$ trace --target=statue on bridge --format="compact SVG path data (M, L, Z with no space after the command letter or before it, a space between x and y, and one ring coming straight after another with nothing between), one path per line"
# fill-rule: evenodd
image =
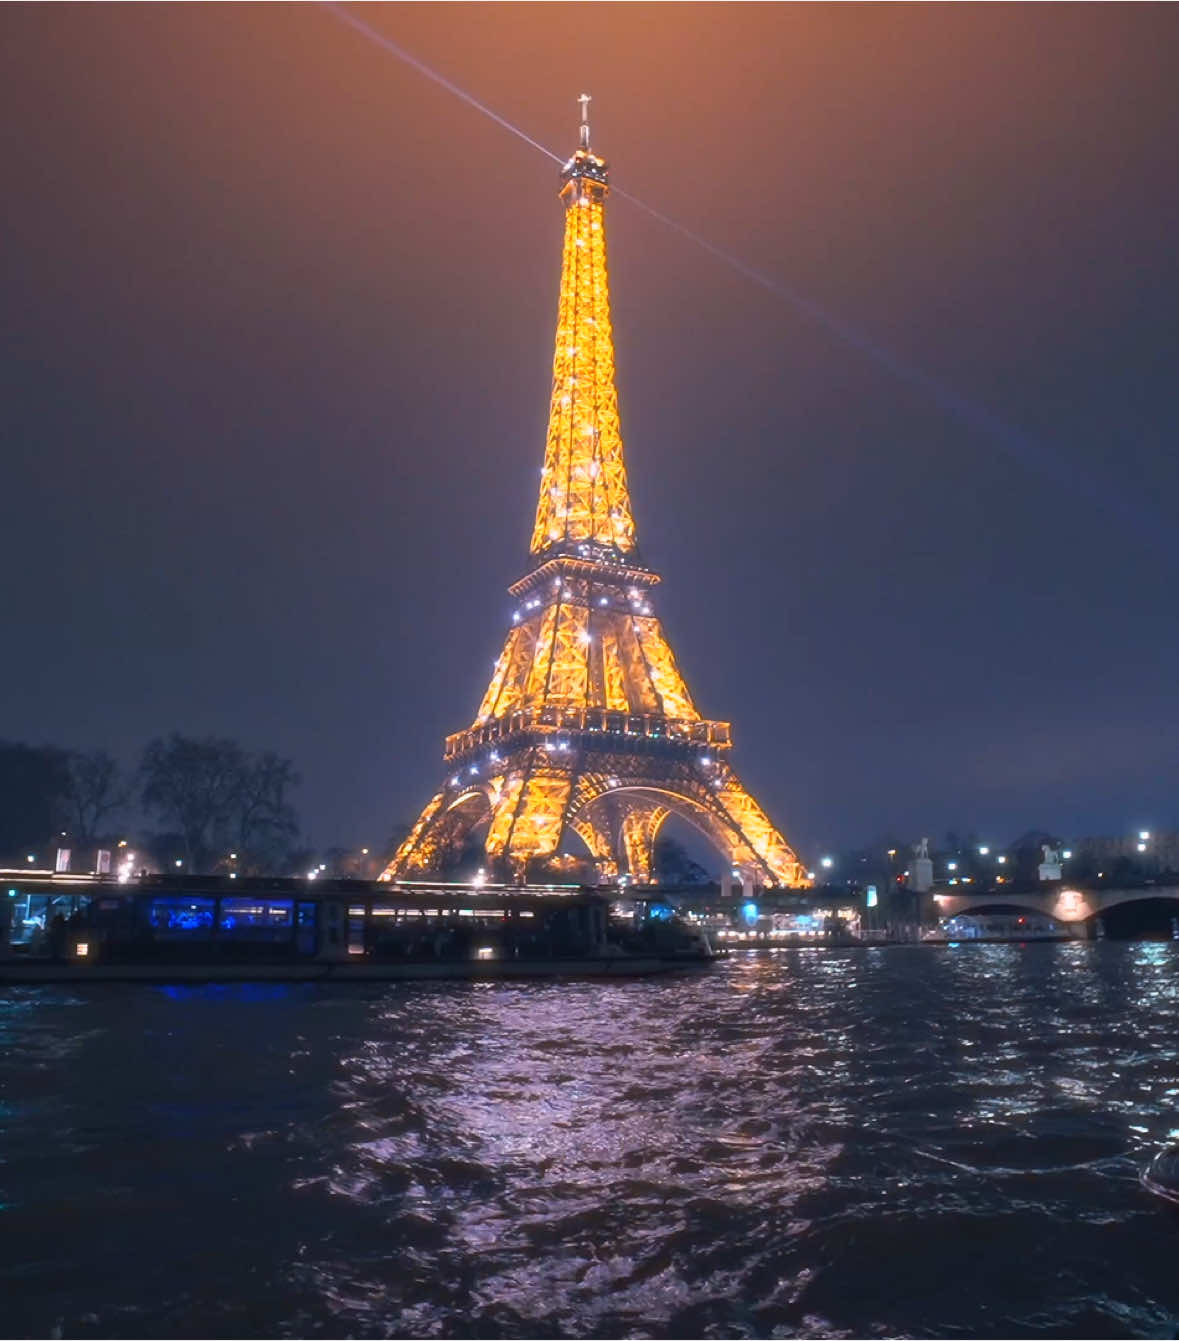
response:
M1062 880L1061 851L1046 843L1041 845L1043 859L1039 866L1038 873L1040 881Z
M914 845L912 850L914 857L908 879L909 888L918 893L926 893L931 889L933 882L933 865L929 855L928 846L929 838L922 838L919 843Z

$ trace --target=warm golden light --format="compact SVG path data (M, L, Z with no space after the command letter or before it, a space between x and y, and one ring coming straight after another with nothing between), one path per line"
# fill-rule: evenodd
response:
M562 171L565 232L548 434L531 549L536 566L509 589L518 606L473 725L447 738L445 759L456 770L424 810L383 874L385 880L432 872L477 826L486 823L485 852L522 873L530 859L553 857L567 829L580 836L602 876L615 876L623 864L634 883L653 882L653 846L664 821L674 813L702 831L734 866L767 884L807 884L810 875L720 754L732 746L728 723L701 719L650 601L659 577L639 562L619 424L605 247L604 207L608 189L606 164L589 149L588 124L582 121L581 146Z
M606 184L573 175L565 185L566 216L562 276L553 368L553 384L545 459L531 550L536 555L562 543L593 542L626 554L634 550L635 534L624 462L617 401L605 250L604 207Z

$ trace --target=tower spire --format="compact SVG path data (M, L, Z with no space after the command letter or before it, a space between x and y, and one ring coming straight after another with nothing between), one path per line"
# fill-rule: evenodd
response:
M530 550L534 556L551 552L582 552L586 546L619 556L635 556L636 544L619 421L606 258L604 206L608 190L608 166L589 146L588 94L580 95L580 146L562 168L560 196L565 204L565 231L551 398L542 480Z

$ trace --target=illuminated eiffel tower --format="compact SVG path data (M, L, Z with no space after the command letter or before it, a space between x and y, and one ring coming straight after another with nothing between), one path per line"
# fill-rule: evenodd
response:
M676 814L701 830L744 881L770 885L807 883L798 858L729 766L730 724L700 717L651 604L658 576L640 562L627 483L617 403L604 236L607 164L590 149L586 94L581 96L580 146L561 171L565 234L547 444L528 573L508 589L517 603L503 649L473 725L445 740L449 775L393 857L382 879L402 878L436 871L480 825L487 824L485 847L491 865L522 878L530 861L553 856L567 831L578 834L604 878L626 872L636 884L651 880L653 844L666 818Z

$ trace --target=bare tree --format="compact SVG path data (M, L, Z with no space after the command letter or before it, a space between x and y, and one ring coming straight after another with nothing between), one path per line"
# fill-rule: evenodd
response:
M67 798L69 783L66 751L50 747L36 747L16 742L0 741L0 864L23 864L29 852L44 856L45 848L69 821Z
M237 741L212 737L197 740L174 733L165 740L157 738L146 746L140 768L141 800L145 810L174 825L183 836L190 872L208 863L217 841L224 838L237 810L247 758Z
M239 778L236 799L236 841L240 860L251 867L261 868L272 865L299 831L296 812L287 798L289 791L299 784L300 779L291 761L269 751L244 761Z
M65 797L76 837L85 843L97 838L102 822L124 807L129 799L130 787L122 775L117 761L104 750L95 750L90 752L70 751L67 757L68 781Z

